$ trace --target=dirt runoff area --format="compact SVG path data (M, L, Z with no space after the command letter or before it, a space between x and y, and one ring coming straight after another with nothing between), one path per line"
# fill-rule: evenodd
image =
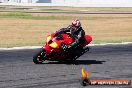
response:
M132 42L132 14L89 14L91 15L83 14L39 14L35 14L35 13L31 15L38 16L61 16L71 16L72 18L72 19L60 20L44 20L26 19L14 18L4 17L0 18L0 47L9 47L24 46L41 45L45 42L46 38L47 35L63 27L67 27L70 24L71 20L76 18L80 18L81 22L82 22L82 26L86 32L86 34L92 35L93 39L92 43L97 43L116 42Z

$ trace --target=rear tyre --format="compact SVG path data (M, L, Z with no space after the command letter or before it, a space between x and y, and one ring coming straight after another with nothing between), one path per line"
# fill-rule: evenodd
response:
M38 53L37 54L33 56L33 62L36 64L42 64L43 60L44 62L45 50L44 49L40 49Z

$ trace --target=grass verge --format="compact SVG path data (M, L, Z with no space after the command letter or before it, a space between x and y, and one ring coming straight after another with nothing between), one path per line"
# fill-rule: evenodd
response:
M64 15L60 16L55 15L45 16L34 16L30 14L22 12L9 12L7 13L2 13L0 14L0 18L5 18L3 17L8 18L15 18L26 19L39 20L69 20L74 18L85 19L87 18L85 17L80 17L82 16L78 17L74 16L70 16L66 15L68 16Z
M86 32L86 34L90 34L93 38L92 44L93 43L104 43L115 42L113 43L122 42L132 42L132 15L90 15L70 14L72 15L62 14L38 14L26 14L22 12L13 12L9 13L0 14L0 47L9 47L24 46L39 45L43 45L44 41L45 43L46 35L47 35L63 27L67 27L67 25L69 25L72 19L77 18L81 20L82 24L83 27Z
M126 8L118 7L119 8L115 7L116 8L110 7L103 8L101 7L73 7L59 6L0 6L0 11L6 11L4 12L11 11L15 11L30 12L57 12L55 11L60 12L74 12L72 11L77 12L81 12L79 11L85 12L87 11L92 12L132 12L132 8L130 7L124 7Z

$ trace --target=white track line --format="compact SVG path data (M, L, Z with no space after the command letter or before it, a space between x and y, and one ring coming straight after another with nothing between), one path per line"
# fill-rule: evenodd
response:
M111 45L123 45L128 44L132 44L132 42L123 42L121 43L108 43L96 44L90 44L87 46L98 46Z
M31 49L35 49L43 47L41 46L23 46L25 47L20 47L6 48L0 48L0 52L2 50L18 50ZM98 46L111 45L119 45L132 44L132 42L124 42L120 43L110 43L96 44L90 44L87 46Z

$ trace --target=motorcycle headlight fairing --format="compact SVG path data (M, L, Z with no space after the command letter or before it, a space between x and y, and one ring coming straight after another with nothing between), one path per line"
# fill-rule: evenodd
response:
M49 45L49 46L53 48L58 48L58 44L55 42L54 42Z
M51 36L48 36L46 40L47 43L51 40Z

